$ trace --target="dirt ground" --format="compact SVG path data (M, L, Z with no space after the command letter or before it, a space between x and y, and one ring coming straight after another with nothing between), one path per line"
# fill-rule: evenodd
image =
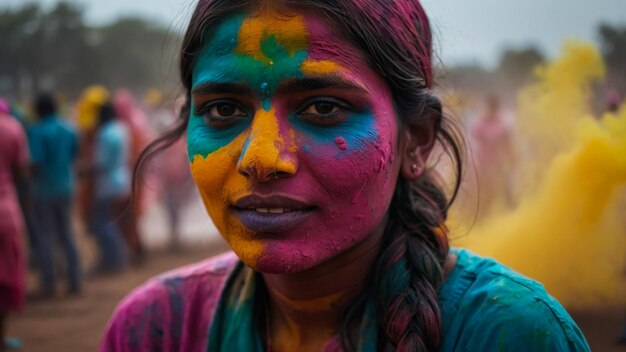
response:
M120 274L114 276L86 279L84 290L79 296L63 297L64 287L59 286L57 299L42 301L28 301L24 311L9 320L9 336L21 337L26 352L55 352L59 351L70 352L96 351L100 339L107 322L118 302L135 287L141 284L150 277L168 270L201 260L226 250L226 245L219 240L197 246L189 246L178 251L153 250L143 266L131 268ZM29 286L35 287L35 277L31 274Z
M153 250L143 266L131 269L117 276L87 280L84 292L78 297L60 297L49 301L29 302L22 313L13 317L9 323L9 336L19 336L24 342L24 351L59 351L72 352L95 351L109 317L118 302L131 290L155 274L209 257L226 249L225 243L216 239L199 245L193 245L183 250L175 252L163 250ZM614 343L626 313L625 309L606 308L595 311L571 312L574 318L580 326L594 351L626 351L626 346L618 347ZM31 274L29 286L34 287L34 278ZM63 292L60 286L59 293Z

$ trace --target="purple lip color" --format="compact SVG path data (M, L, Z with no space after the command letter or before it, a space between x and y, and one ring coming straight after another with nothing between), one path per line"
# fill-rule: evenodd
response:
M277 233L287 231L298 225L308 216L314 211L312 209L294 210L277 214L273 213L264 213L258 212L254 209L231 208L234 214L245 227L252 231L260 233Z
M231 211L245 227L252 231L259 233L278 233L288 231L302 222L305 218L313 213L315 207L307 201L293 195L281 194L276 194L267 195L253 194L242 197L235 201L231 207ZM281 213L271 211L277 209L290 209Z

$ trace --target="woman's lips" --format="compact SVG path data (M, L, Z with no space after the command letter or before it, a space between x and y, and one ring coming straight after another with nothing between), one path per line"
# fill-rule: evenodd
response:
M296 197L276 194L267 196L253 194L240 198L233 203L231 210L240 222L247 228L252 231L260 233L278 233L290 230L299 224L316 210L314 206Z

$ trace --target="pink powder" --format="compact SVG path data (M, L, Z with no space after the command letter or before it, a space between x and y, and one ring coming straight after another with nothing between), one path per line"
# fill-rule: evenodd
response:
M346 141L343 137L337 137L335 140L335 142L339 149L343 150L347 150L347 146Z

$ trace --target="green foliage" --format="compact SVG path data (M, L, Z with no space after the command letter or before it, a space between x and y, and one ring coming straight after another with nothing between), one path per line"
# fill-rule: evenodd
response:
M178 33L168 33L165 29L138 18L125 18L101 27L90 27L85 24L83 8L68 2L61 2L47 12L37 4L31 3L16 9L0 10L0 41L2 48L0 59L0 95L23 97L29 96L41 90L53 90L75 98L88 85L101 84L110 88L127 87L139 92L151 87L169 89L177 84L175 61L175 53L179 43Z
M529 47L518 49L508 49L503 52L501 57L499 66L497 70L498 74L504 77L512 83L515 83L516 88L519 85L528 83L533 76L534 69L546 60L541 51L535 47Z

